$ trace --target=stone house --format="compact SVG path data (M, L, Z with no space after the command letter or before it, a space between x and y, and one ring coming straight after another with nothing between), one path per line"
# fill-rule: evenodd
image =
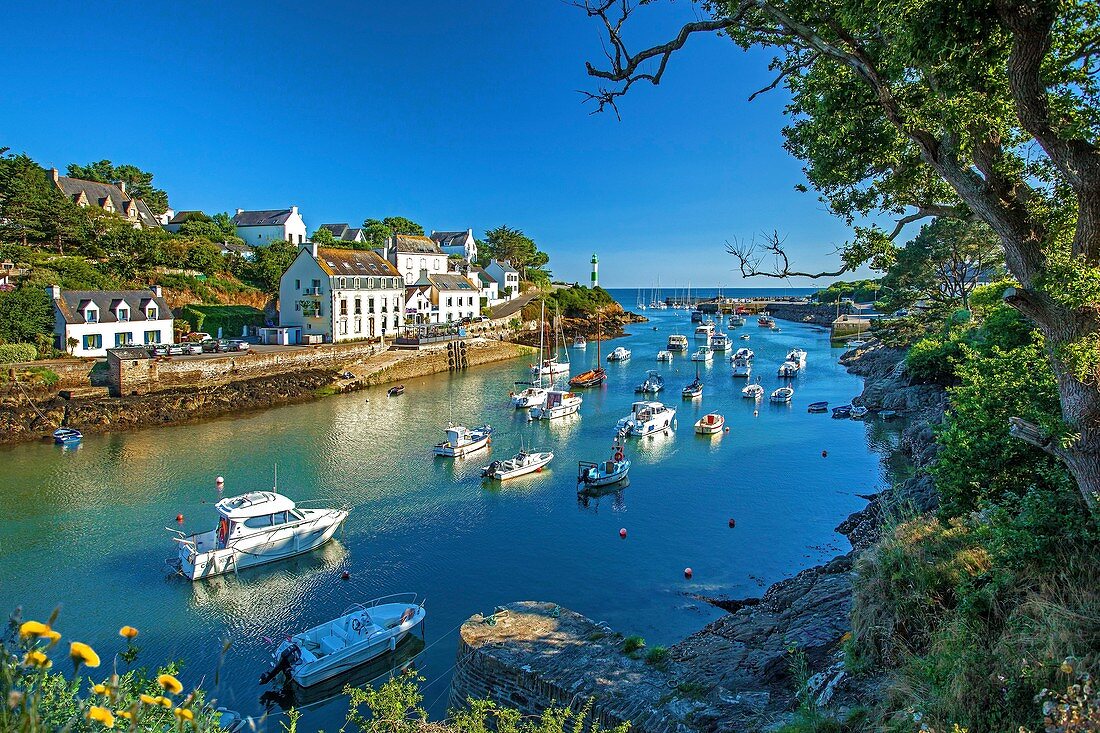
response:
M127 219L137 228L158 227L160 223L157 217L142 199L132 197L127 193L126 184L122 182L115 184L90 181L60 175L58 169L52 167L50 174L52 181L63 194L80 207L94 206Z

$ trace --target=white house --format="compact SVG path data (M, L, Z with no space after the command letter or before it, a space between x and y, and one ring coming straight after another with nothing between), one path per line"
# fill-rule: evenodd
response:
M464 318L473 318L480 315L480 297L479 288L467 277L458 273L431 274L423 270L419 279L406 289L406 319L417 324L433 323L438 324L457 322Z
M253 246L263 246L278 240L301 244L306 241L306 226L296 206L292 206L288 209L277 210L247 211L238 208L232 222L237 226L237 235L243 239L246 244Z
M471 229L458 232L437 232L433 230L430 237L437 244L441 251L450 256L458 255L469 263L475 262L477 258L477 245Z
M279 298L280 327L300 327L303 339L308 341L310 336L320 335L325 342L335 342L383 337L388 334L395 335L402 323L405 290L403 278L393 265L372 251L322 248L307 242L281 278Z
M80 207L94 206L129 220L135 228L150 228L160 226L160 221L142 199L132 197L127 193L125 181L115 184L97 182L62 176L56 168L51 168L50 173L52 181L63 194Z
M480 295L485 301L486 305L493 306L501 300L501 296L499 290L499 285L483 268L472 266L468 268L467 277L480 288Z
M173 340L173 313L163 297L160 286L155 286L150 290L118 291L78 291L62 290L57 286L50 286L45 289L53 303L55 323L54 328L56 348L70 351L69 339L75 339L77 345L70 350L73 355L81 357L93 357L106 356L107 349L131 345L149 345L169 343Z
M431 238L422 236L402 235L395 235L387 238L382 256L392 264L403 274L406 286L410 286L417 282L422 271L426 271L430 274L444 274L448 271L447 256Z
M322 224L318 229L326 229L332 233L335 240L350 243L361 243L367 240L361 228L352 228L346 223L340 223L338 224Z
M503 262L493 259L485 269L488 274L497 282L501 298L509 300L513 299L520 294L520 285L519 272L507 262Z

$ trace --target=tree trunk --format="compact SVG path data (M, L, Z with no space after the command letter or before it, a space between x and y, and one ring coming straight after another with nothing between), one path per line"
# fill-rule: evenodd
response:
M1051 361L1058 383L1063 419L1076 439L1064 446L1056 445L1053 450L1063 461L1076 481L1080 492L1090 512L1095 515L1100 507L1100 390L1077 379L1052 353Z

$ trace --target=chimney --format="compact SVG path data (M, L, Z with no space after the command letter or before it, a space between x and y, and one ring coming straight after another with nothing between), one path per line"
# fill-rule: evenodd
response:
M162 288L159 284L157 285L152 285L151 289L153 293L156 297L162 297Z
M290 209L292 215L296 215L300 212L298 212L298 207L296 206L291 206Z
M122 191L123 194L126 194L126 182L124 181L119 181L117 184L118 188Z
M244 213L244 209L240 208L237 208L236 210L236 214L239 215Z
M316 259L318 256L318 247L316 243L309 241L311 242L305 242L300 245L300 248L309 251L311 256Z
M50 172L53 183L57 183L59 178L59 172L57 168L50 168Z
M429 271L425 268L420 270L420 279L427 279Z
M59 299L61 291L59 286L55 285L52 285L45 288L47 295L53 300ZM55 174L57 169L54 169Z

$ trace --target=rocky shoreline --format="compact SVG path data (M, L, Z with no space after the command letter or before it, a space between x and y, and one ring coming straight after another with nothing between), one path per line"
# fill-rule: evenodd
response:
M587 340L595 341L598 334L603 341L615 339L630 335L626 330L630 325L648 322L646 317L623 309L617 305L602 309L598 327L595 316L583 318L562 317L560 321L562 330L568 343L577 335L583 335ZM539 331L536 323L532 330L521 331L513 338L516 342L530 346L539 347Z

